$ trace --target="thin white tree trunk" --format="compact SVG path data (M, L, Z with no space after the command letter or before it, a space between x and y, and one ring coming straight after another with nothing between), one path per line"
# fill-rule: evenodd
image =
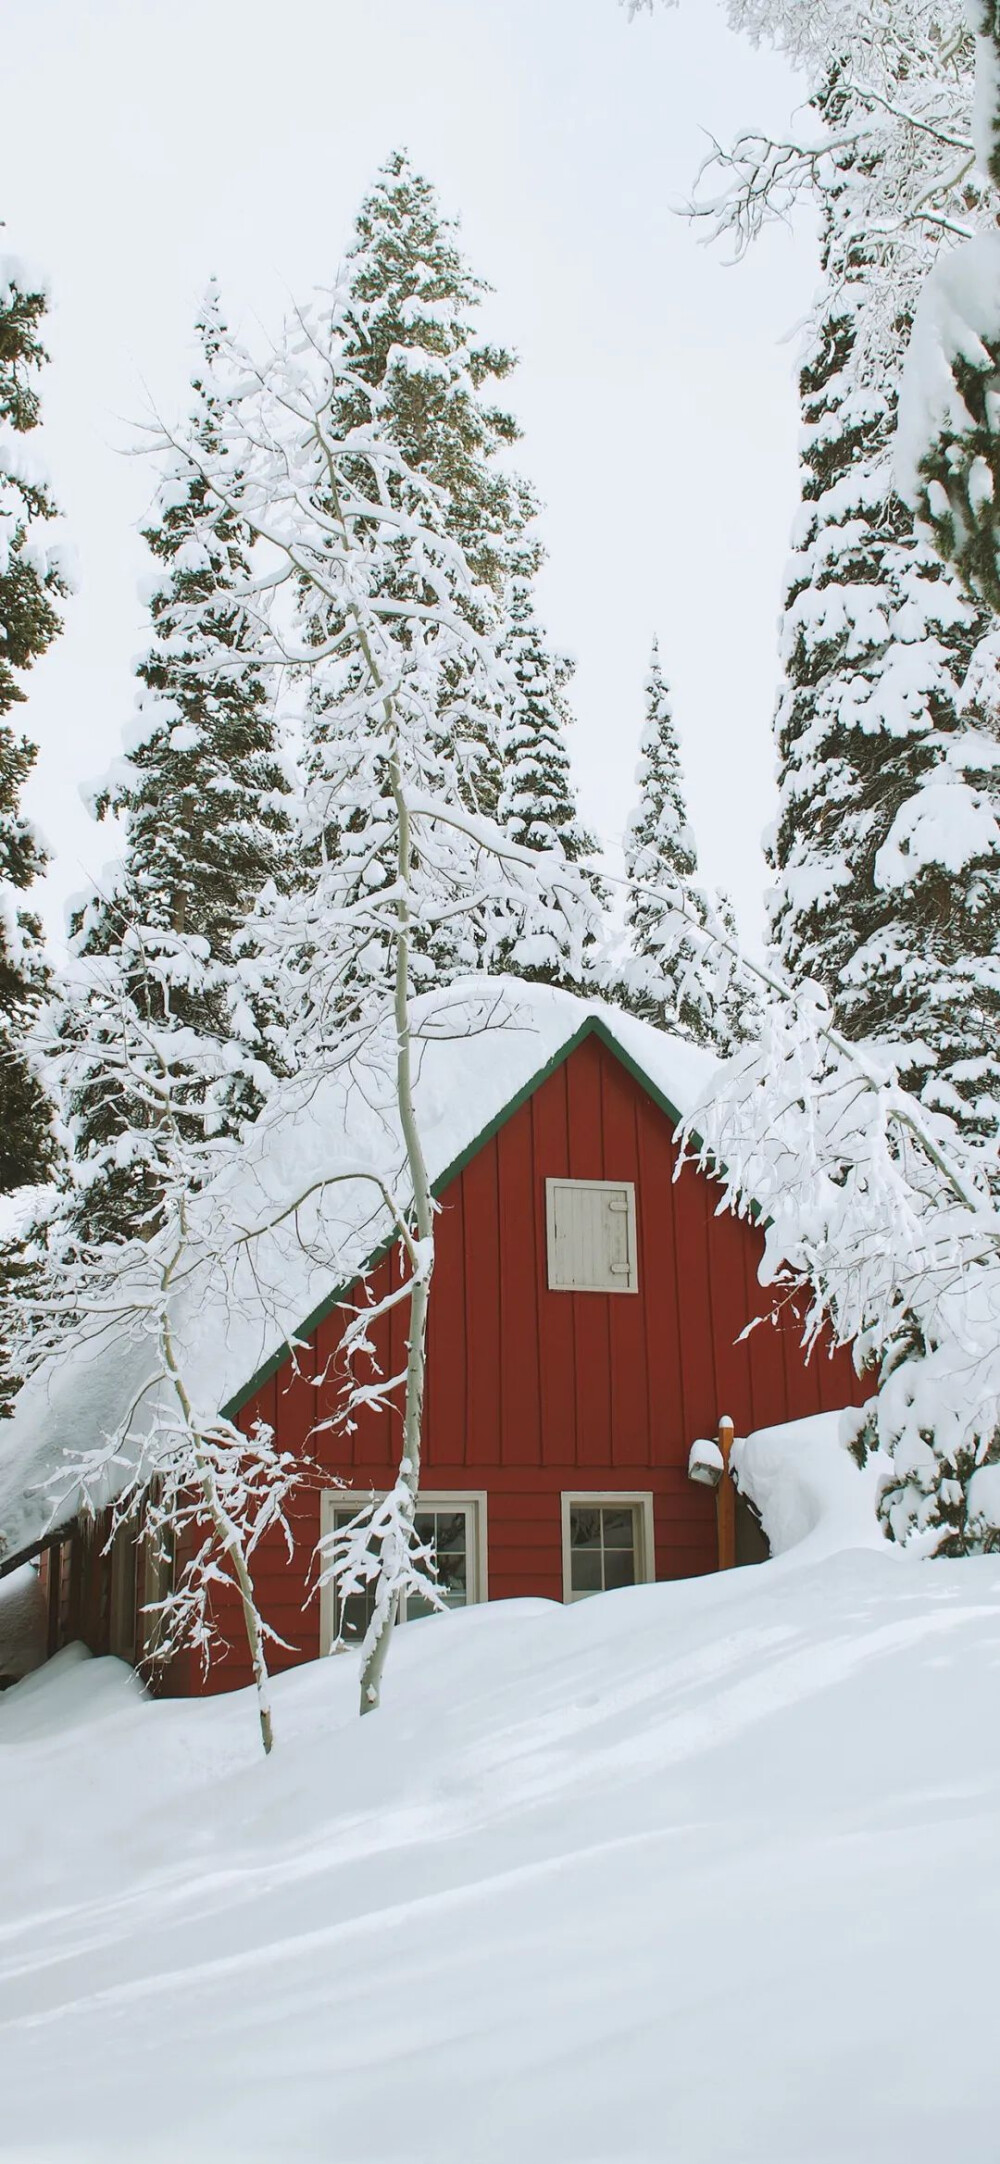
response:
M418 1249L410 1301L402 1448L396 1488L402 1492L401 1522L408 1533L413 1529L419 1488L428 1309L433 1261L433 1199L415 1113L412 1090L412 1042L409 1013L411 917L409 897L412 868L412 846L409 811L404 792L397 736L390 764L390 781L397 817L397 871L400 890L396 908L394 1007L397 1043L397 1102L413 1196L414 1220ZM362 1668L360 1707L362 1715L376 1709L380 1702L381 1680L395 1623L398 1600L389 1599Z
M405 794L397 715L357 604L350 605L371 684L381 695L390 743L389 777L397 824L397 883L394 984L397 1102L412 1192L417 1251L407 1239L412 1273L404 1403L403 1442L396 1487L402 1491L401 1523L407 1535L412 1532L419 1489L428 1307L434 1256L434 1221L433 1200L413 1102L409 987L412 922L410 899L412 872L412 839L409 808ZM395 1624L398 1599L390 1597L383 1606L378 1627L363 1663L360 1696L361 1715L376 1709L380 1703L381 1681ZM316 441L326 464L334 512L348 547L352 546L342 507L336 466L319 432Z
M183 1239L165 1268L160 1286L164 1296L161 1327L162 1355L188 1429L195 1442L194 1458L207 1516L231 1570L239 1592L254 1681L264 1755L269 1755L273 1746L273 1725L270 1696L270 1680L266 1662L260 1618L239 1532L220 1501L212 1466L201 1447L201 1439L194 1421L190 1400L175 1356L168 1314L167 1297L174 1270L183 1250Z

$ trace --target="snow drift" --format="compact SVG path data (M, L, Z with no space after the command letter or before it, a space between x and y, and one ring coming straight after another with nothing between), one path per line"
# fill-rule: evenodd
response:
M137 2145L157 2164L325 2156L371 2164L429 2164L454 2144L491 2164L936 2164L995 2152L993 1943L1000 1916L1000 1740L989 1718L1000 1654L1000 1564L991 1559L932 1565L863 1550L810 1560L605 1595L566 1609L519 1601L416 1622L399 1634L392 1704L359 1723L354 1662L328 1659L278 1680L276 1754L260 1760L248 1699L150 1704L118 1663L62 1656L0 1700L0 1848L6 1863L0 1958L0 2155L6 2164L131 2164ZM948 2010L961 2008L961 2052L949 2041Z

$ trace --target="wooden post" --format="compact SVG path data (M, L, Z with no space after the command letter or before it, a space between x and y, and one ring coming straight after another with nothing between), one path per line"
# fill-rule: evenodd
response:
M729 1467L730 1452L734 1436L734 1422L727 1416L719 1416L718 1442L725 1468L716 1490L718 1554L718 1567L720 1571L736 1567L736 1538L735 1491Z

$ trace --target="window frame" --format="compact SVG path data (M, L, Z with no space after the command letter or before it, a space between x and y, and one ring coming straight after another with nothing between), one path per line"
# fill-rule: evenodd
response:
M635 1585L655 1583L655 1529L652 1491L614 1490L591 1491L571 1490L561 1494L563 1603L574 1606L581 1599L596 1597L589 1593L573 1593L571 1579L571 1516L574 1508L616 1508L630 1507L637 1512L638 1535Z
M467 1591L470 1580L477 1590L464 1602L466 1608L488 1601L487 1490L429 1490L419 1489L416 1509L461 1509L471 1514L471 1530L467 1546ZM325 1538L333 1529L335 1513L352 1505L357 1511L370 1501L383 1501L388 1490L368 1489L362 1490L340 1489L322 1489L320 1496L320 1539ZM329 1655L334 1639L335 1586L331 1580L320 1588L320 1658Z
M557 1175L546 1177L546 1281L548 1291L568 1293L583 1292L607 1295L624 1294L639 1295L639 1282L636 1195L635 1180L610 1178L592 1179L571 1178ZM617 1278L609 1282L567 1285L557 1282L554 1275L556 1230L556 1189L617 1191L625 1193L628 1255L628 1279Z

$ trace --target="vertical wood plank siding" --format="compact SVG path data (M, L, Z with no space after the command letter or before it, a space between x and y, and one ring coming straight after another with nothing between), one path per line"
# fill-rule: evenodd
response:
M756 1284L763 1238L752 1226L715 1213L719 1190L690 1167L675 1181L676 1155L668 1120L606 1046L589 1036L487 1143L442 1196L430 1317L423 1484L430 1489L478 1489L488 1493L489 1597L562 1596L560 1496L564 1490L649 1490L653 1495L657 1578L674 1578L712 1570L717 1563L715 1496L687 1480L687 1454L695 1436L715 1434L720 1413L732 1416L738 1433L864 1398L848 1352L803 1358L792 1313L770 1319L768 1293ZM293 1650L271 1653L275 1670L319 1651L318 1600L303 1607L310 1555L319 1531L319 1491L338 1477L361 1490L384 1486L396 1467L400 1430L399 1413L365 1414L353 1436L316 1425L337 1420L337 1350L344 1315L335 1313L320 1326L308 1348L264 1387L239 1416L245 1431L256 1417L272 1422L282 1445L316 1461L296 1507L299 1546L294 1567L276 1540L259 1554L255 1576L268 1620ZM639 1273L637 1297L547 1290L545 1179L558 1176L635 1182ZM195 1663L177 1664L166 1686L175 1691L227 1689L250 1679L236 1614L225 1619L233 1650L203 1678ZM405 1320L376 1332L380 1361L402 1365ZM379 1295L398 1275L393 1257L374 1281ZM741 1344L738 1336L757 1313L769 1317Z

